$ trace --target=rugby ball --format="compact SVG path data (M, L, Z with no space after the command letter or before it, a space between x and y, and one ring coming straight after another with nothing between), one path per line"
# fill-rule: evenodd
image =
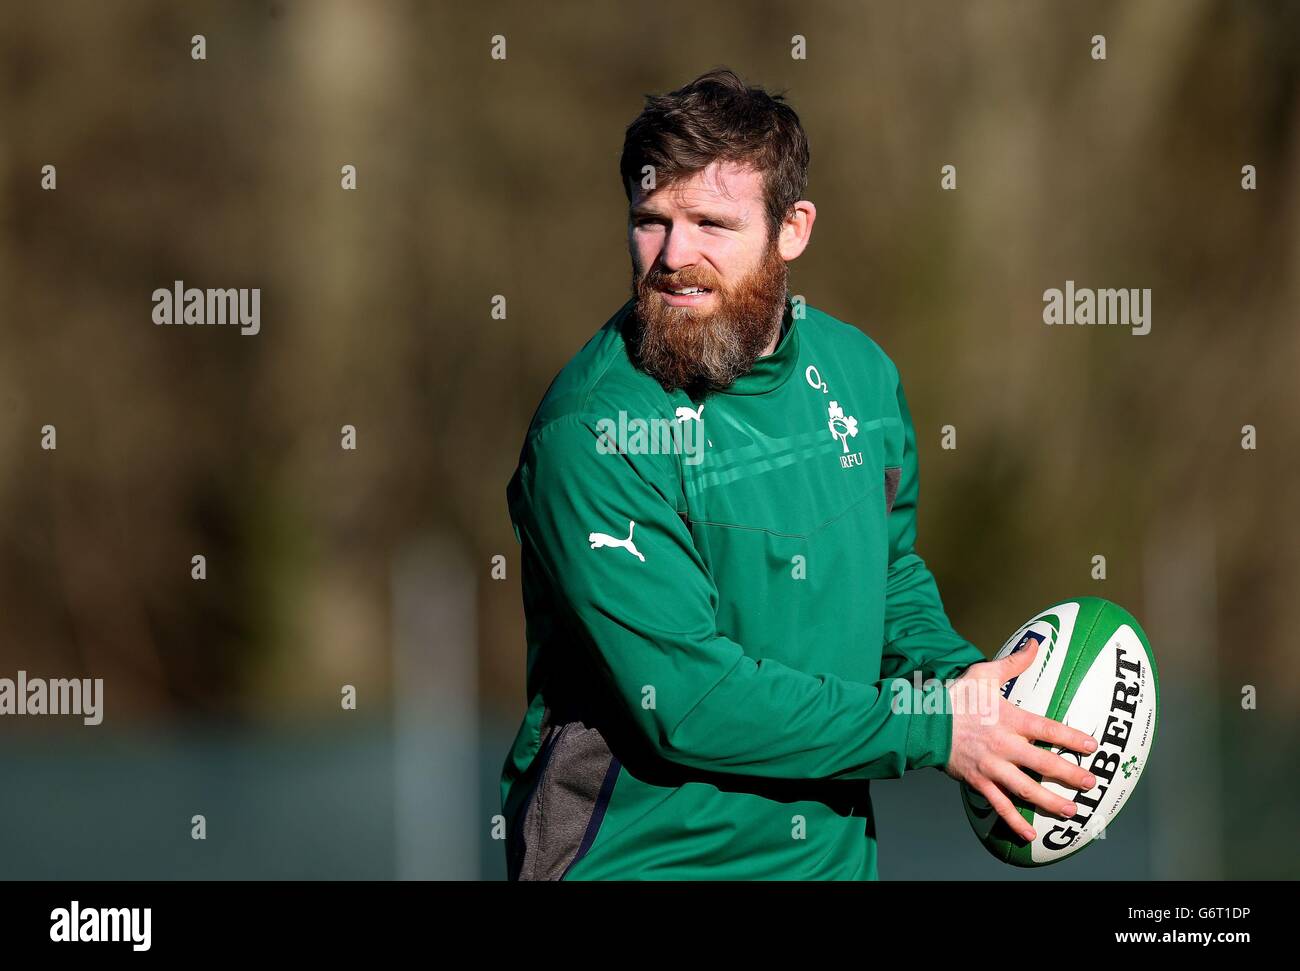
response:
M1099 747L1090 756L1063 750L1044 742L1034 743L1083 766L1096 777L1097 787L1082 793L1025 769L1026 773L1050 791L1076 803L1077 814L1062 820L1016 798L1019 813L1036 829L1036 839L1028 844L1011 830L982 795L965 784L960 788L967 817L978 838L997 859L1020 867L1037 867L1069 858L1099 837L1131 797L1151 754L1159 716L1159 688L1156 664L1147 637L1137 622L1124 608L1102 598L1084 597L1050 606L1020 627L994 657L1000 659L1038 643L1038 652L1031 666L1003 687L1003 696L1017 707L1059 721L1096 738Z

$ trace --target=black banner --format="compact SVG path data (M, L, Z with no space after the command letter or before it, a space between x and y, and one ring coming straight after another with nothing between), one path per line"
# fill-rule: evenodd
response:
M851 942L865 960L895 953L925 959L926 952L991 957L991 946L1040 946L1062 955L1148 943L1194 947L1229 958L1233 947L1286 943L1283 923L1294 887L1286 883L1158 883L1054 882L1025 887L1009 882L833 884L791 883L702 884L644 883L533 885L498 883L100 883L1 884L0 927L8 954L65 952L63 959L283 956L333 959L417 952L429 957L496 957L521 950L587 947L597 939L635 945L636 951L666 946L692 950L765 948L775 935L785 942Z

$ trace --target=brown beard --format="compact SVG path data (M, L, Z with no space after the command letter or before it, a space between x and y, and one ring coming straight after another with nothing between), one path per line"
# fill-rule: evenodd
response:
M634 264L632 288L635 299L634 356L638 365L669 390L680 388L696 394L723 389L750 370L779 329L786 297L788 269L774 241L767 248L757 268L731 288L722 288L713 274L692 268L669 276L654 269L639 278ZM713 291L717 310L707 311L666 305L659 291L660 287L678 288L702 286Z

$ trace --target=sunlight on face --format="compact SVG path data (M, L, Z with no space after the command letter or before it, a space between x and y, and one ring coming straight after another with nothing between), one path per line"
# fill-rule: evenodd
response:
M715 162L689 178L647 194L639 191L632 199L629 215L629 248L638 279L649 270L669 279L657 289L665 306L711 310L717 303L716 291L734 286L757 266L768 242L762 174L733 162Z

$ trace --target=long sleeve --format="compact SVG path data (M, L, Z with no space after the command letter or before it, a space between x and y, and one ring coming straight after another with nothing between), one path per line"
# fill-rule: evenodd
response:
M917 506L919 490L918 462L914 427L900 381L897 388L898 404L904 432L902 461L895 499L889 517L890 564L887 574L882 677L910 677L912 672L919 670L923 680L933 677L942 680L959 676L969 665L987 660L979 649L955 632L945 612L934 577L914 548L917 529Z
M741 645L717 633L715 620L718 592L673 501L673 456L602 454L594 420L571 415L554 420L533 433L510 491L511 513L521 542L530 546L554 596L562 600L579 649L586 649L604 679L658 755L681 765L708 771L777 778L880 778L900 776L907 769L944 764L951 744L951 716L924 712L919 692L896 713L889 682L869 684L802 672L776 662L747 657ZM898 596L908 596L906 583L899 583Z

